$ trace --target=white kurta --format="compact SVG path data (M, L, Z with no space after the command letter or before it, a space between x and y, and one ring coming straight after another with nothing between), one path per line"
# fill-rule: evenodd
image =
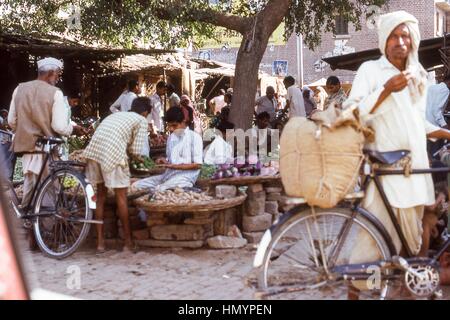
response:
M168 163L173 164L189 164L194 163L199 164L203 164L203 142L201 136L188 128L187 128L179 135L172 133L168 138L166 150ZM187 187L192 187L195 183L200 173L200 170L185 170L167 169L164 174L143 179L136 182L132 185L132 190L153 189L164 191L168 189L178 187L182 188Z
M154 127L157 131L162 132L164 131L163 117L164 113L163 102L162 98L157 94L156 93L150 97L151 102L152 104L152 108L151 112L148 116L147 119L149 123L153 124Z
M392 93L378 108L374 114L369 114L384 89L384 85L391 77L398 75L400 71L389 62L383 55L379 60L365 62L357 72L350 95L344 106L358 104L362 120L372 127L376 133L375 142L367 146L371 149L383 152L405 149L411 151L412 169L425 169L429 168L426 145L426 134L440 129L431 124L425 119L426 95L422 96L417 102L413 103L408 87L400 92ZM431 174L426 175L413 175L406 177L402 175L382 177L383 187L392 206L396 208L409 208L422 205L430 205L434 203L434 189ZM374 186L372 185L367 192L365 206L370 205L374 197Z

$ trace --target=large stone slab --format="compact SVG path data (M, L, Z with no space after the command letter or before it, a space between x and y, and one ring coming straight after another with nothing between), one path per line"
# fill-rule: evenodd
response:
M268 187L264 189L267 191L265 192L270 193L281 193L283 191L281 187Z
M272 224L272 220L273 218L271 214L264 213L264 214L256 216L244 216L243 219L243 231L246 232L253 232L264 231L268 229Z
M188 248L195 249L203 247L204 243L205 242L201 240L193 241L182 241L162 240L158 240L151 239L147 240L136 240L136 243L140 246L146 247L167 248Z
M132 233L133 239L140 240L144 240L149 239L149 230L146 228L147 229L137 230L132 231Z
M205 240L205 232L204 228L200 225L158 225L151 227L150 232L151 238L157 240L175 240L179 241L192 240Z
M262 214L265 212L265 208L266 196L265 192L257 192L259 193L252 194L246 201L246 214L249 215L254 216Z
M253 244L255 243L259 243L261 240L264 234L264 232L245 232L244 231L243 236L248 242Z
M261 184L252 184L248 186L247 192L250 194L258 193L263 191L264 189L263 185Z
M215 188L215 189L216 198L223 199L227 199L236 197L237 193L237 189L236 186L230 185L217 185Z
M265 212L271 214L277 214L279 211L279 206L277 201L266 201L265 204Z
M236 224L237 218L236 219L237 213L237 209L235 208L229 208L229 209L218 211L215 217L214 224L214 235L227 235L229 228Z
M244 247L247 243L247 240L243 238L224 236L219 235L211 238L207 239L207 243L210 248L217 249L227 249L240 248Z
M280 201L281 199L281 193L268 193L266 197L266 201Z

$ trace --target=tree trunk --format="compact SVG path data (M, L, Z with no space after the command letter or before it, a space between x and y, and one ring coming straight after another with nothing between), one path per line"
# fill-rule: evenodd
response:
M270 35L263 34L260 31L258 35L257 33L249 51L245 49L247 39L252 39L253 35L251 33L243 38L237 57L235 72L235 79L233 87L233 96L232 107L230 115L230 121L235 124L235 128L241 128L245 130L251 127L253 118L258 81L259 67L267 46Z

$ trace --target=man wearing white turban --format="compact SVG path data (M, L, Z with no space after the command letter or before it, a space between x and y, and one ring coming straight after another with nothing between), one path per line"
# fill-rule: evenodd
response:
M54 58L45 58L37 62L38 70L38 79L22 83L14 90L10 106L10 111L8 117L8 122L15 133L13 144L13 151L20 154L35 151L35 147L38 136L70 136L74 130L81 133L83 129L77 126L72 126L68 118L68 114L66 110L63 94L60 89L55 86L59 80L61 71L63 67L63 62ZM24 207L30 204L31 193L43 164L43 156L36 154L24 154L22 158L23 166L24 182L22 206Z
M353 105L358 105L362 120L375 129L375 141L367 146L370 149L384 152L405 149L410 151L412 168L424 169L429 167L426 145L426 138L450 139L450 131L434 126L425 119L427 84L426 72L419 62L418 52L420 36L417 18L404 11L397 11L380 16L379 24L379 47L383 56L376 61L369 61L361 65L354 80L349 98L344 104L344 108ZM419 254L422 242L422 221L425 205L432 205L435 201L433 184L431 175L394 176L384 176L381 182L400 225L412 254ZM403 249L380 195L372 183L367 190L364 206L382 222L391 236L398 253ZM375 243L367 236L361 235L355 245L351 259L353 263L374 261L380 258Z

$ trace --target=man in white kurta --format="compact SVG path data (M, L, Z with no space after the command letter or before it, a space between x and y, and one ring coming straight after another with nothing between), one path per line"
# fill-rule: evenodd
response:
M183 188L188 187L193 187L200 173L201 164L203 163L203 142L201 136L188 128L184 120L184 115L180 108L176 107L169 109L166 114L166 120L168 124L168 128L171 133L167 142L166 153L167 159L158 159L156 162L165 166L167 170L161 175L151 177L140 180L136 182L132 185L132 190L139 190L148 189L162 191L177 187Z
M446 135L448 131L441 130L425 120L426 94L426 73L418 61L418 49L420 38L417 20L411 15L403 11L398 11L381 16L379 28L380 49L383 54L381 58L375 61L369 61L361 65L354 80L352 89L348 100L344 104L344 108L357 103L362 119L376 131L375 141L368 146L371 149L383 152L405 149L410 150L412 168L417 169L429 168L426 145L426 137L438 137L435 132L439 131L439 138ZM381 180L385 192L397 218L412 253L417 254L421 248L422 220L425 205L430 205L434 203L434 190L431 175L394 176L384 176ZM411 47L406 60L406 70L399 70L391 61L386 53L387 49L388 38L394 34L394 30L405 24L410 32ZM382 222L391 236L398 253L402 248L401 243L379 194L373 183L369 186L363 205ZM374 261L380 258L375 243L366 235L361 234L355 245L351 259L353 263ZM392 79L404 82L401 86L387 93L386 88L392 85Z

